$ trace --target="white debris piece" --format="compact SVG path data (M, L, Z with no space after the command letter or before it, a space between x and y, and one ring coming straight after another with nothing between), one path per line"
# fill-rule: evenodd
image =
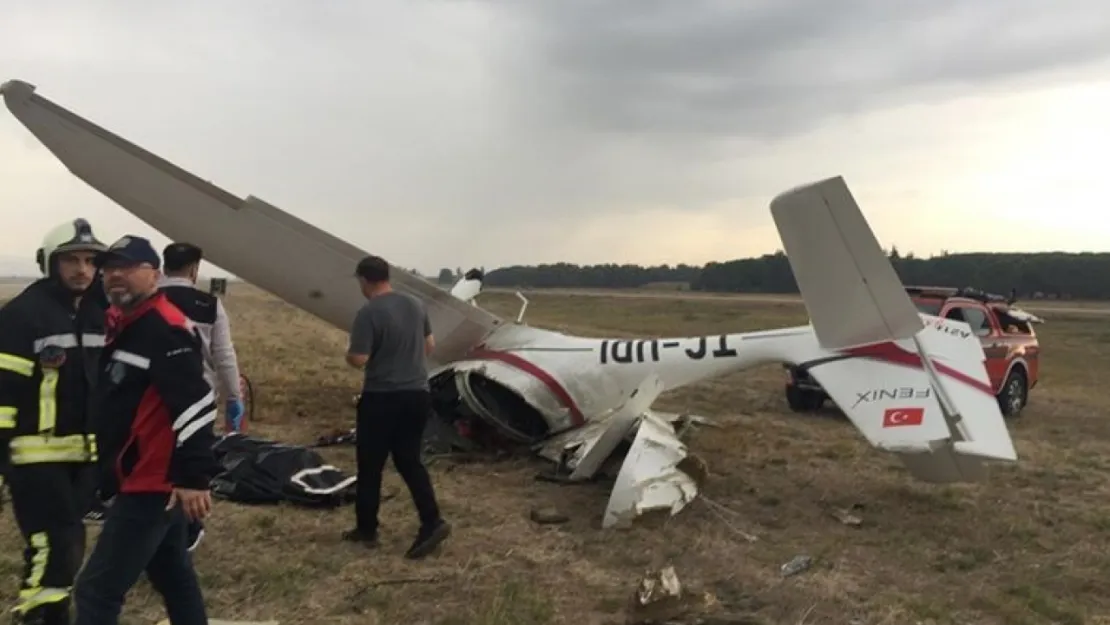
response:
M682 510L698 494L698 485L692 477L676 467L687 455L687 448L677 437L672 425L648 413L641 418L636 437L622 465L609 499L602 526L608 528L623 520L630 520L650 510L669 509L672 515Z
M576 454L578 460L571 476L572 480L587 479L591 478L630 431L640 416L646 412L650 406L663 391L664 387L658 376L653 374L646 377L619 408L606 422L607 426L604 432L598 437L586 442Z
M682 586L673 566L668 565L656 573L645 575L641 580L637 590L636 599L640 607L652 605L668 599L679 599L682 595Z

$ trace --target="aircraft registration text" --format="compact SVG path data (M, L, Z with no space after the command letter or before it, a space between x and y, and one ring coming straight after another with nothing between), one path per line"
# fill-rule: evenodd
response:
M695 339L693 347L683 347L683 341L675 340L645 339L617 340L602 340L599 349L599 364L619 364L653 362L658 362L663 352L667 350L679 351L689 360L701 360L707 357L716 358L726 358L738 356L737 350L730 347L728 335L718 335L714 337L700 337Z

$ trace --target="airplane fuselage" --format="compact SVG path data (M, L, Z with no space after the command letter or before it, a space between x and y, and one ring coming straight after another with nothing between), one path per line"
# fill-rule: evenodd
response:
M446 379L453 378L458 396L488 421L494 421L501 428L513 429L519 442L533 442L604 417L616 410L648 376L657 376L664 392L707 379L766 363L793 362L822 352L809 325L761 332L656 338L603 338L581 337L520 325L509 325L499 328L463 358L432 371L433 386L442 387ZM511 392L537 413L524 417L524 405L508 396ZM497 387L500 399L482 391Z
M799 363L846 357L843 352L821 348L811 325L755 332L660 338L582 337L513 323L496 329L485 340L461 358L432 371L432 385L451 398L440 402L439 409L463 401L476 415L521 443L536 443L548 437L601 420L616 412L650 375L657 377L663 392L752 367L775 363ZM947 337L967 326L922 313L924 333ZM909 352L903 350L904 357L914 358Z

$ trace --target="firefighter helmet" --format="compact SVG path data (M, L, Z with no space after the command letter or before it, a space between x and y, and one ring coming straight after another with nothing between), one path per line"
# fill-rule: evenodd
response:
M106 246L96 238L88 221L82 218L78 218L60 225L49 231L44 238L41 246L36 253L36 260L42 273L48 277L52 274L54 256L59 253L75 251L91 251L98 252L106 250Z

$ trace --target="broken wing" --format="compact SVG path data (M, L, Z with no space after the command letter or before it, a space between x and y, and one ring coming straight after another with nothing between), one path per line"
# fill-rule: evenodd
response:
M34 93L32 84L12 80L0 87L7 108L76 176L172 240L187 240L202 247L209 261L346 331L358 308L365 302L353 279L354 266L366 252L253 196L244 200L147 151ZM422 278L400 269L392 271L394 287L420 298L427 307L437 344L430 365L456 360L502 322L488 311L459 300ZM275 262L280 257L298 262Z

